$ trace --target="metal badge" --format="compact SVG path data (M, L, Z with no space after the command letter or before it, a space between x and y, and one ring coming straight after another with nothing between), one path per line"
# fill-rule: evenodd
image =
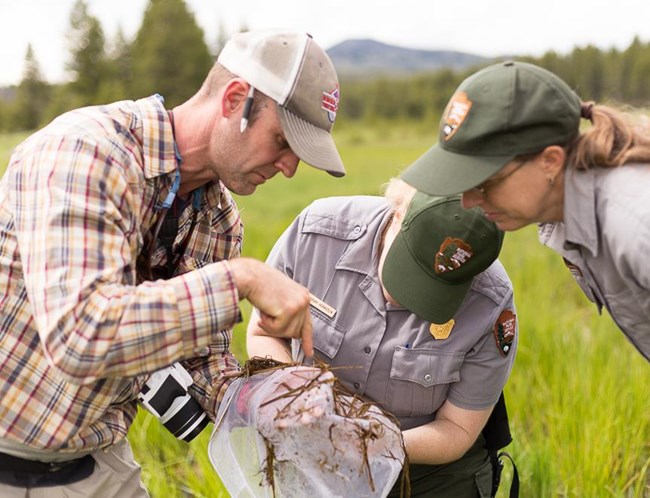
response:
M439 340L443 340L448 338L452 329L455 324L454 318L443 324L437 324L431 323L429 328L430 332L435 339Z

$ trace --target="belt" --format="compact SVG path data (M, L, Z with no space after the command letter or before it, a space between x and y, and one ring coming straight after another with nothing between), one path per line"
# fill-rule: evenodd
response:
M63 485L77 482L91 475L94 469L95 461L90 454L84 456L80 458L61 462L41 462L22 458L0 452L0 483L26 488Z

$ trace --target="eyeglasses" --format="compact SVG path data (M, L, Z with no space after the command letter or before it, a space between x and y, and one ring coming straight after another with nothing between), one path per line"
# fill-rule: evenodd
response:
M471 191L475 191L479 193L483 198L487 197L489 191L506 180L506 179L512 175L530 160L527 159L526 160L522 160L510 171L506 174L500 177L488 179L488 180L469 190Z

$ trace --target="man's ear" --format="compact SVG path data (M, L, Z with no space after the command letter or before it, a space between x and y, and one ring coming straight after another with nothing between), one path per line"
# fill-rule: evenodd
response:
M541 153L541 165L544 172L548 178L554 180L562 174L565 165L566 157L566 152L561 146L553 145L545 148Z
M221 96L222 113L225 118L229 117L236 112L241 107L243 108L250 85L245 81L239 78L234 78L227 83Z

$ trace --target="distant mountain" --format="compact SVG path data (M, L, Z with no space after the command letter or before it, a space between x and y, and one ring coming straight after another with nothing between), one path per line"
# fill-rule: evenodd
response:
M350 76L361 77L365 76L390 75L398 76L447 68L455 70L462 70L472 66L484 64L492 60L481 56L454 51L412 49L391 45L368 39L355 39L342 42L326 50L341 76Z

